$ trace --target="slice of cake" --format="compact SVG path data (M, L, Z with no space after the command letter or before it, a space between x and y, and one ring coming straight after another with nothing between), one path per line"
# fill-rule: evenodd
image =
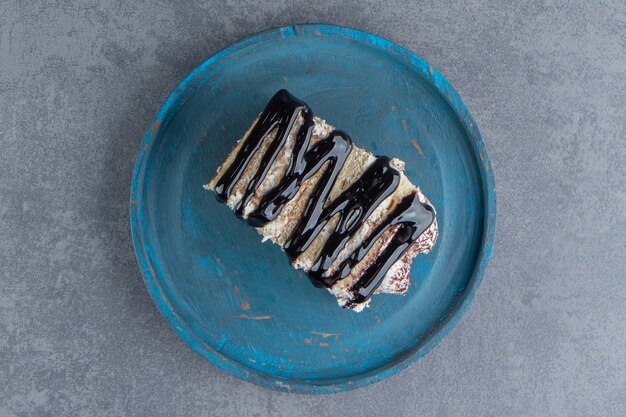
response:
M294 268L306 271L314 285L328 288L342 307L360 311L369 305L371 295L378 293L405 294L410 284L410 269L412 260L418 253L428 253L436 241L438 232L435 210L423 194L403 173L404 163L396 158L377 157L366 150L355 146L348 135L335 129L313 114L310 108L284 90L277 92L205 187L215 191L218 200L224 202L239 216L255 227L263 237L279 245L288 254Z

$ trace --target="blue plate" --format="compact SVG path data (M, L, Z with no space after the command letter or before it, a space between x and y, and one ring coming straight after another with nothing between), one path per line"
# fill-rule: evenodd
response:
M495 225L495 199L493 173L479 130L462 101L440 73L418 57L391 42L358 30L326 25L303 25L266 31L246 39L214 55L193 72L172 92L153 122L140 149L132 182L130 215L134 245L139 264L152 298L176 331L196 352L227 373L262 386L283 390L312 393L338 392L375 382L412 364L440 341L466 311L479 284L490 255ZM286 256L273 243L262 244L256 231L236 218L230 210L202 188L271 96L283 87L310 105L314 112L351 135L355 142L375 153L404 159L408 178L419 185L437 209L441 235L432 253L416 257L412 270L413 282L406 296L379 295L373 299L372 307L359 314L339 308L334 298L324 290L314 288L306 276L292 269Z

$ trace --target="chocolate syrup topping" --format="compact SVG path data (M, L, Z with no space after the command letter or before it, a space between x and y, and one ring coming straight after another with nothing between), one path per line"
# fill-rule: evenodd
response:
M336 281L348 276L354 266L362 260L380 237L391 228L396 229L388 245L365 270L351 289L354 297L353 304L365 302L380 285L390 267L397 262L433 221L435 215L433 206L420 203L416 193L405 197L390 214L332 274L328 274L329 269L346 244L381 202L391 195L397 188L400 178L399 172L390 166L388 157L378 157L366 170L363 175L331 202L327 203L328 196L353 147L351 138L342 131L333 131L329 136L310 147L314 123L312 110L285 90L280 90L272 98L248 135L234 160L218 180L215 190L218 200L225 202L255 154L272 131L276 133L261 160L260 165L248 184L243 197L235 208L235 213L241 217L246 206L252 199L257 188L264 180L275 160L284 146L297 118L301 114L304 121L297 133L292 156L285 174L277 186L264 195L259 205L246 219L252 226L259 227L275 219L287 202L294 198L303 183L323 168L322 174L306 204L302 218L293 231L283 248L292 260L307 250L330 220L337 215L338 219L333 232L324 244L314 266L307 272L314 285L331 287Z

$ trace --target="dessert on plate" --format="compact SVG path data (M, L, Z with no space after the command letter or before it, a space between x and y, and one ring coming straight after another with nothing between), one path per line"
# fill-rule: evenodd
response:
M349 136L313 114L309 107L285 90L279 90L236 145L205 188L214 191L218 200L224 202L240 217L256 228L263 238L278 244L291 260L292 267L305 271L315 286L327 288L336 298L340 306L360 311L369 305L372 295L378 293L405 294L410 284L410 271L413 258L421 253L428 253L435 243L438 233L435 209L421 191L403 173L404 163L396 158L378 157L354 144Z

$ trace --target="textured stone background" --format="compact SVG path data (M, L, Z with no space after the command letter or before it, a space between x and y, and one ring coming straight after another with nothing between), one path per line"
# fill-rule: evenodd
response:
M403 0L361 2L334 0L324 5L297 0L197 2L20 0L0 4L0 416L9 416L340 416L626 416L626 6L623 0L608 1L460 2L456 4ZM134 258L128 223L128 199L133 159L149 123L170 90L191 70L216 51L242 37L262 29L309 21L347 25L382 35L410 49L438 68L461 94L487 138L496 174L498 201L498 230L493 259L470 313L438 347L411 369L373 386L353 392L323 397L271 392L226 376L201 359L177 337L149 299Z

